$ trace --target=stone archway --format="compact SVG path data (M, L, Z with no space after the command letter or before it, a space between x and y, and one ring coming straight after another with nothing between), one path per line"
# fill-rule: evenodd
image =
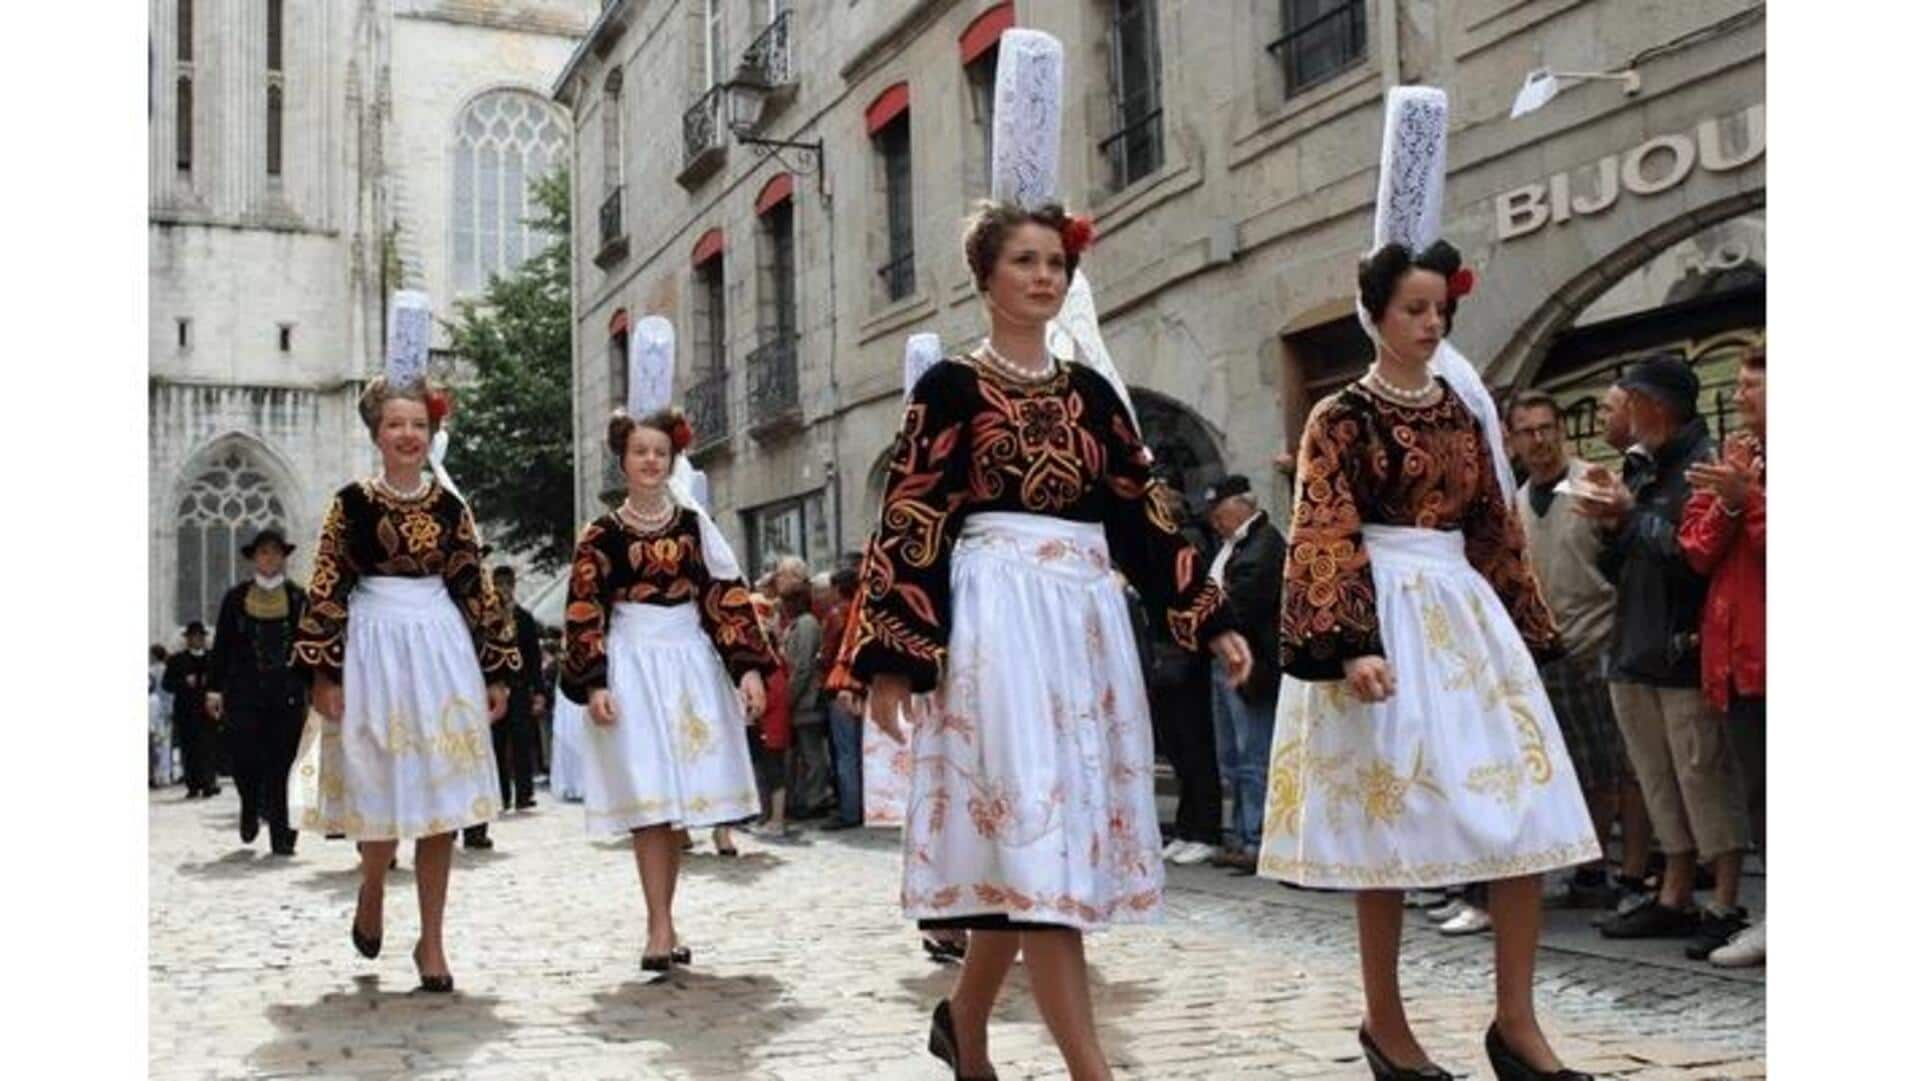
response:
M1142 438L1153 452L1156 468L1170 485L1185 495L1190 508L1199 508L1205 489L1228 472L1217 440L1207 423L1185 404L1167 395L1140 386L1129 386L1128 390L1138 415Z
M1621 280L1674 245L1710 226L1766 207L1765 188L1734 195L1681 214L1622 244L1573 276L1536 306L1485 370L1486 381L1493 386L1528 385L1543 364L1557 336L1576 321L1587 308Z

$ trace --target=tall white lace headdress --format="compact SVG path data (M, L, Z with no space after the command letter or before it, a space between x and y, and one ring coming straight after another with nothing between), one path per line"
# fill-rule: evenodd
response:
M914 388L922 376L942 358L942 341L937 333L915 333L907 338L903 359L903 395L910 400Z
M651 314L636 321L629 335L627 413L637 420L671 404L676 364L676 334L669 319ZM703 556L717 578L736 578L742 575L733 551L707 511L708 484L704 473L695 468L686 453L677 454L667 484L674 501L696 513L701 531Z
M1415 255L1441 236L1445 177L1448 108L1446 92L1434 87L1404 86L1391 88L1387 99L1371 253L1397 241ZM1436 373L1446 379L1477 419L1488 444L1504 498L1513 499L1515 482L1504 444L1503 429L1496 405L1474 365L1448 341L1442 340L1433 361ZM1378 329L1356 296L1356 307L1362 327L1378 343Z
M398 290L391 296L387 328L385 376L389 386L399 388L420 386L427 380L432 321L430 294L419 290ZM449 444L448 418L443 418L429 445L428 460L430 471L441 487L463 502L464 498L447 473L444 463Z
M1058 38L1041 31L1014 27L1004 32L998 46L992 149L991 194L996 199L1030 209L1058 199L1061 126L1064 97L1064 50ZM1073 356L1109 381L1138 429L1138 419L1126 384L1101 339L1092 290L1083 268L1076 270L1060 312L1047 328L1048 349L1056 355Z

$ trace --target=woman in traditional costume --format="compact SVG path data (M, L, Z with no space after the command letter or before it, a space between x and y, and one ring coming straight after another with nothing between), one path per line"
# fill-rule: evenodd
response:
M1091 225L1058 207L986 203L967 224L963 248L991 319L991 332L975 352L937 362L915 384L895 445L878 526L868 544L834 686L865 685L873 721L900 740L899 713L911 693L938 692L932 713L913 733L914 774L904 833L904 909L923 926L972 931L956 991L935 1010L929 1048L963 1078L988 1078L987 1020L1015 955L1023 953L1042 1014L1075 1079L1110 1077L1094 1026L1082 939L1084 931L1159 918L1163 886L1147 704L1124 596L1109 571L1116 563L1166 617L1174 637L1191 650L1210 644L1243 678L1249 662L1244 641L1226 629L1220 596L1196 554L1148 500L1150 458L1119 392L1098 370L1051 356L1044 336L1091 235Z
M1486 881L1495 936L1496 1014L1484 1042L1500 1081L1586 1078L1562 1066L1537 1025L1532 998L1544 871L1586 863L1600 854L1578 784L1535 665L1558 651L1558 633L1528 561L1491 401L1473 368L1444 339L1473 278L1452 246L1436 238L1440 179L1444 174L1445 97L1437 89L1396 87L1389 101L1378 245L1358 270L1359 311L1378 348L1367 374L1313 408L1302 438L1281 620L1281 682L1259 873L1302 886L1355 890L1366 1013L1358 1037L1377 1079L1449 1078L1423 1053L1408 1024L1397 981L1403 891Z
M678 830L731 823L758 813L758 802L745 725L765 707L763 676L774 668L774 655L756 620L734 556L718 529L690 497L672 490L668 476L693 437L680 411L665 408L639 419L618 411L608 425L608 448L618 456L629 487L621 507L587 525L579 539L572 564L561 679L563 694L587 707L589 723L582 746L587 827L595 833L630 833L647 912L647 936L640 967L653 973L691 962L691 953L676 941L672 904L681 858Z
M474 519L464 502L426 469L430 441L448 412L448 396L420 379L402 382L390 376L374 379L360 398L359 411L383 459L380 475L344 486L334 497L318 539L306 610L296 632L294 663L313 683L313 705L322 717L317 807L306 808L300 828L340 834L360 842L361 882L352 929L353 944L368 959L379 955L383 922L384 881L400 841L414 838L422 937L412 953L425 991L453 990L441 933L455 832L488 821L498 813L498 781L488 725L505 715L507 674L520 666L510 608L501 603L484 571Z

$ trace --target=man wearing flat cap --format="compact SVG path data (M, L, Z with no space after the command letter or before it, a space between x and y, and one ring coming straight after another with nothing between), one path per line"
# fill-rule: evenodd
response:
M162 688L173 696L173 735L180 752L188 799L212 797L219 794L214 756L215 720L207 710L210 658L207 648L207 629L198 619L187 624L184 633L185 648L167 660L162 680Z
M1720 721L1709 712L1701 686L1700 633L1707 581L1691 568L1679 543L1679 525L1689 496L1688 469L1716 458L1715 446L1697 407L1699 383L1691 368L1676 354L1658 354L1633 365L1621 380L1634 439L1645 455L1630 457L1623 483L1599 466L1588 469L1589 498L1577 498L1575 509L1600 521L1605 532L1600 567L1616 584L1618 601L1607 661L1610 696L1666 862L1658 898L1600 925L1604 936L1622 938L1688 938L1688 955L1700 961L1744 926L1744 911L1737 906L1740 870L1748 840L1746 818L1735 810L1739 790L1733 751ZM1702 910L1693 906L1696 858L1714 865L1714 899Z
M292 856L298 835L287 815L288 774L296 757L307 711L307 690L292 668L292 639L306 605L305 591L285 578L285 559L294 549L279 528L268 527L259 532L240 552L253 563L253 577L229 589L220 606L210 673L208 705L212 715L225 721L236 786L240 796L240 837L247 844L256 838L262 816L267 820L273 854Z
M1259 508L1247 476L1230 473L1206 491L1207 520L1222 544L1210 567L1210 576L1224 592L1233 627L1245 637L1253 653L1253 668L1247 680L1237 689L1228 683L1225 669L1216 660L1213 677L1215 735L1222 763L1233 763L1229 779L1232 802L1230 831L1239 848L1219 861L1250 874L1260 848L1267 784L1269 751L1275 720L1279 679L1278 613L1286 543L1267 513Z

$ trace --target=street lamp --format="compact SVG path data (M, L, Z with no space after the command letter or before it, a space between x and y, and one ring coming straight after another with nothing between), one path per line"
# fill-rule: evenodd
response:
M1633 96L1642 88L1639 73L1631 68L1616 72L1558 72L1544 68L1529 72L1515 98L1509 118L1517 118L1542 107L1558 94L1564 82L1573 82L1591 80L1608 80L1621 81L1624 95Z
M733 79L723 85L728 126L736 142L745 145L768 147L772 150L798 150L810 152L815 156L815 173L819 171L823 160L824 140L794 141L762 138L753 134L760 124L768 97L773 89L763 79L756 68L743 64Z

